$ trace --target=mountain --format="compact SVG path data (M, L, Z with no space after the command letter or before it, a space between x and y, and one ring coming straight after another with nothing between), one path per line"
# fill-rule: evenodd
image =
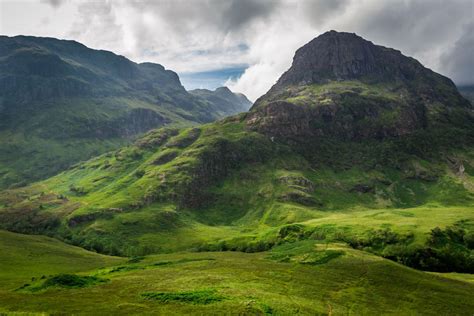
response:
M248 100L246 96L240 93L234 93L226 87L220 87L213 91L205 89L198 89L187 91L190 93L205 100L209 103L215 107L220 106L220 112L222 116L227 116L229 115L248 111L252 104L251 100Z
M343 140L379 139L409 135L417 131L429 129L436 130L454 127L468 129L474 124L472 113L472 105L460 95L451 80L424 67L417 60L405 56L396 50L376 45L352 33L342 33L331 31L316 38L296 51L291 67L266 94L257 100L252 108L251 123L258 130L274 137L297 138L302 141L315 137L332 137Z
M129 143L136 136L154 128L166 125L193 125L210 121L239 112L217 100L211 102L187 92L181 84L177 74L158 64L148 63L138 64L107 51L94 50L74 41L24 36L9 37L0 36L0 152L0 187L11 185L20 185L52 175L66 168L72 164Z
M56 176L27 187L4 191L0 195L0 227L15 232L49 235L75 245L107 254L134 256L187 250L260 252L282 246L289 248L302 242L336 243L377 255L417 269L442 272L473 272L474 196L474 130L472 105L462 97L449 79L426 68L416 61L394 50L375 45L354 34L331 31L318 37L297 51L292 66L266 94L257 100L249 112L197 127L159 129L150 131L130 145L79 164ZM281 261L296 262L306 257L295 248L296 253L280 256Z

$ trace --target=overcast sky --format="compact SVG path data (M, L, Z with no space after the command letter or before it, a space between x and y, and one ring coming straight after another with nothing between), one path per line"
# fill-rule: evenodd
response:
M9 36L21 34L73 39L93 48L110 50L138 62L150 61L159 63L179 74L186 88L213 88L226 84L234 91L242 92L253 100L265 93L284 71L290 66L295 50L318 35L330 29L354 32L375 43L399 49L406 55L415 57L426 66L451 78L458 84L474 83L474 0L302 0L298 1L236 0L159 0L153 1L111 0L78 1L70 0L0 0L0 33Z

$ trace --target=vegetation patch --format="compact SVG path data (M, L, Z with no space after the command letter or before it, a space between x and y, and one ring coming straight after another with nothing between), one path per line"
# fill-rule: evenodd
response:
M201 305L205 305L214 303L222 301L226 298L218 293L215 289L204 289L202 290L189 291L179 292L150 292L142 293L142 297L148 300L152 300L161 302L166 303L177 302L191 304Z
M199 258L191 259L185 258L183 259L182 259L174 261L160 261L153 264L150 266L160 266L176 264L191 262L202 261L212 261L216 259L212 258Z
M130 259L126 262L130 264L137 263L138 263L145 259L145 256L134 256L130 258Z
M30 284L25 284L16 290L22 290L32 292L36 292L48 289L49 288L68 288L66 289L81 288L88 287L106 282L107 280L93 276L81 276L73 274L58 274L60 275L53 276L46 278L42 278L37 282Z
M430 236L424 245L407 247L400 246L390 247L381 254L387 258L417 269L438 272L449 272L474 273L474 233L464 228L462 224L459 223L455 225L449 226L444 229L437 227L431 230Z

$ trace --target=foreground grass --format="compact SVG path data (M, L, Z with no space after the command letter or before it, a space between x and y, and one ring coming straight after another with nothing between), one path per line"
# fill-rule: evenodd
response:
M457 275L458 280L411 269L372 255L349 248L342 244L320 244L309 241L298 242L277 247L273 251L251 254L234 252L182 253L156 255L136 259L129 263L113 257L101 256L81 250L78 257L67 264L63 261L65 256L78 253L78 249L44 237L20 235L2 232L0 236L2 257L0 281L0 313L12 313L120 314L273 314L277 315L300 314L304 315L333 314L469 314L474 313L474 285ZM31 275L38 277L44 274L63 274L67 268L71 271L82 271L79 275L103 279L108 281L80 287L76 286L66 287L54 286L35 293L15 290L25 283L31 283ZM38 265L23 248L36 248L49 243L53 244L48 251L42 250L44 263L49 259L48 265ZM18 252L5 252L10 241L17 242ZM17 266L30 273L18 274ZM11 286L3 286L6 279ZM286 257L290 260L280 260Z
M81 272L106 266L118 264L127 260L117 257L106 256L87 251L81 248L67 245L55 239L43 236L34 236L17 234L0 230L0 289L5 290L12 289L20 286L33 278L38 278L55 274Z

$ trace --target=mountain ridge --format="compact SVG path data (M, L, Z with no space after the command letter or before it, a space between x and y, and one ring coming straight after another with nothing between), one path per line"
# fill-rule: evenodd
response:
M245 112L251 107L252 103L246 96L240 93L235 93L231 91L228 87L218 87L213 91L206 89L195 89L187 91L192 94L202 98L209 102L223 104L225 108L229 109L235 113Z
M168 125L193 125L212 121L237 112L237 108L192 95L186 91L176 73L154 63L136 63L109 51L89 49L80 42L28 36L0 36L0 149L4 154L0 159L0 187L19 186L50 176L77 162L130 143L133 138L151 129Z

